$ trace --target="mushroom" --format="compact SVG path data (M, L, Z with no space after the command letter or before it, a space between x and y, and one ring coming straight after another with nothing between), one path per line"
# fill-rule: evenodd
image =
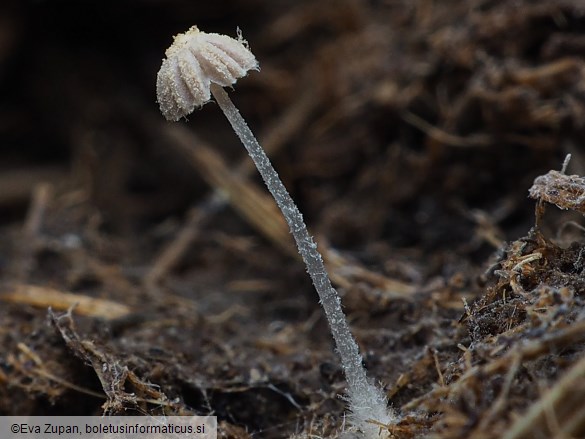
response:
M304 222L303 217L262 148L223 88L232 85L250 70L259 70L258 62L240 33L237 40L224 35L202 32L194 25L187 32L175 36L173 44L168 48L157 78L157 96L161 111L167 120L176 121L189 114L197 107L204 105L213 96L251 157L287 222L309 274L317 291L331 330L348 384L348 397L352 423L369 438L380 438L380 427L370 420L386 425L397 421L396 415L388 409L386 394L367 378L357 343L352 335L341 306L341 299L332 285L320 253Z

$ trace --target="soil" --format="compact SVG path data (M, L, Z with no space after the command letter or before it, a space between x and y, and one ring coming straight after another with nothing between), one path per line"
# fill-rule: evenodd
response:
M0 5L0 404L0 415L216 415L222 438L338 437L346 428L345 379L319 302L283 219L216 104L209 103L181 122L167 123L159 113L155 93L155 76L172 36L196 24L203 30L236 36L239 25L262 68L242 79L229 93L269 154L318 241L371 377L382 384L401 422L380 427L395 438L585 438L585 251L582 214L585 210L585 2L572 0L465 1L265 0L79 2L69 1L22 2L8 0Z

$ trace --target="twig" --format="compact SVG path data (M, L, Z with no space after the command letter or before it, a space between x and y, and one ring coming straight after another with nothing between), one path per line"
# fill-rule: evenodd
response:
M492 422L497 415L504 409L511 386L520 366L521 360L520 356L513 356L512 362L505 379L504 385L501 390L500 393L490 409L483 417L477 430L478 431L489 429Z
M200 225L206 218L211 211L216 211L220 205L220 201L216 198L211 198L204 205L192 208L187 215L187 221L182 225L181 229L177 235L163 250L157 257L145 278L145 285L148 287L153 287L175 266L197 237Z
M48 205L52 197L52 186L47 183L40 183L33 189L32 197L23 227L22 234L18 251L19 255L16 261L15 274L18 279L25 280L33 266L33 262L34 254L39 243L39 235L45 213Z
M56 166L45 166L43 167L30 167L22 169L8 170L3 170L0 174L0 206L26 202L29 198L35 187L42 183L51 183L56 184L67 178L67 172L64 167Z
M0 300L13 303L25 304L42 308L51 308L59 310L67 310L74 306L77 314L93 317L100 318L108 320L123 317L131 312L130 308L123 304L107 300L61 291L46 287L25 284L22 284L11 287L9 292L0 294Z
M105 395L77 385L70 382L53 374L47 370L43 362L38 355L31 350L28 346L23 343L18 343L17 348L32 361L37 366L34 368L26 367L27 372L40 376L68 388L87 395L102 399L105 399Z
M439 385L443 387L445 386L445 382L443 374L441 370L440 363L436 350L433 350L433 357L438 376Z
M457 147L470 147L489 146L492 142L490 138L484 135L476 135L468 137L462 137L448 133L432 125L413 113L406 111L402 114L402 119L425 133L430 137L435 140L446 145Z

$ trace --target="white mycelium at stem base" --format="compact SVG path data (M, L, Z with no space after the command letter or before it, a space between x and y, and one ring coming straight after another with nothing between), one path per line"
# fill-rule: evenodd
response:
M348 395L353 424L369 438L378 438L380 427L366 421L371 420L386 424L396 420L394 415L388 410L386 396L382 390L368 381L358 346L351 333L341 306L341 299L331 283L321 256L303 220L302 216L257 140L223 88L234 83L251 69L258 69L258 63L241 36L238 41L219 34L206 34L193 27L187 33L176 36L173 44L167 51L157 79L157 94L162 113L168 120L177 120L193 111L194 107L206 104L212 94L250 155L272 195L283 213L318 294L330 326L348 384Z

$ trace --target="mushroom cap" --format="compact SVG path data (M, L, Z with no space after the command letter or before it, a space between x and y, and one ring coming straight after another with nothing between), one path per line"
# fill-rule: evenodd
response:
M232 85L240 78L246 76L249 70L259 70L259 65L255 57L249 49L245 40L239 35L237 40L222 34L202 32L194 25L187 32L176 35L173 43L165 52L166 57L163 61L157 76L157 98L162 114L167 120L176 121L192 112L195 108L203 105L211 99L210 84L214 83L223 87Z

